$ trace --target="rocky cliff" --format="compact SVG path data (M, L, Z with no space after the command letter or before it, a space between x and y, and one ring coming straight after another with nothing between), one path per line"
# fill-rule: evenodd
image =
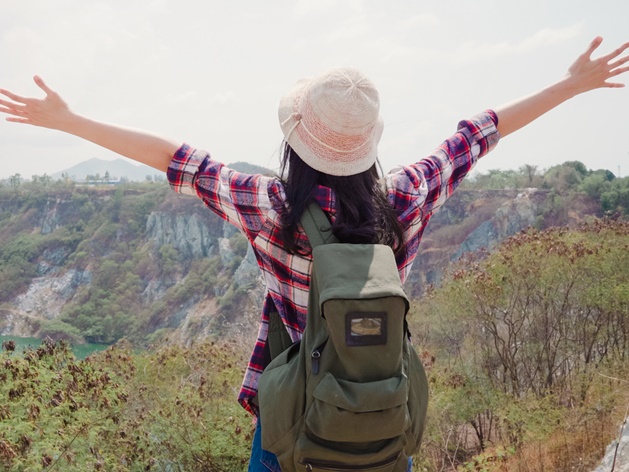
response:
M172 194L164 185L145 185L122 190L72 189L24 202L17 198L4 200L0 205L0 240L7 244L0 252L2 264L23 264L22 273L32 271L18 286L5 282L0 288L0 335L38 336L51 327L50 321L61 320L92 340L114 340L132 328L145 338L156 332L188 345L197 337L205 337L221 330L250 337L254 336L263 293L263 284L252 250L235 230L205 208L197 199ZM418 297L428 285L438 283L449 263L467 252L492 248L503 239L537 222L549 192L530 190L524 191L458 191L428 225L422 248L408 282L409 292ZM21 241L31 251L16 259ZM108 324L127 323L118 331ZM122 302L115 296L119 293L129 293ZM4 270L0 283L12 273Z

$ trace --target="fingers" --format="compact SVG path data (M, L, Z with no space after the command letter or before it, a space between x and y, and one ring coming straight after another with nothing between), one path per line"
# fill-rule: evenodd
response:
M5 89L0 89L0 94L4 95L14 101L19 103L26 104L28 100L27 98L13 93Z
M26 124L32 124L32 123L29 119L25 118L12 117L8 117L7 116L6 121L11 122Z
M625 87L625 84L621 83L611 83L605 82L603 86L603 87L608 88L621 88Z
M602 36L597 36L590 44L588 48L583 55L588 58L591 58L591 56L596 49L600 46L603 40Z
M629 42L627 42L622 45L613 51L609 53L601 58L602 59L607 62L608 62L624 53L628 48L629 50Z
M610 71L609 76L612 77L617 76L624 73L629 71L629 66L627 66L623 67L615 68L614 70Z
M0 99L0 104L2 107L1 109L0 107L0 111L3 111L8 110L6 109L19 110L24 110L27 106L19 103L10 102L2 99ZM2 109L4 108L5 110L3 110Z
M10 121L22 123L28 123L28 116L27 112L23 108L23 106L9 102L0 99L0 113L3 113L9 115L6 119L6 121Z
M5 89L0 89L0 94L4 95L12 100L21 104L28 104L32 99L13 93ZM38 87L44 91L48 95L52 95L56 93L46 85L42 78L36 75L33 79Z
M37 86L41 89L48 95L54 94L54 91L48 87L40 76L36 75L35 75L33 79Z
M629 56L627 56L619 59L613 62L608 62L609 68L613 71L619 68L624 64L628 62L629 62Z

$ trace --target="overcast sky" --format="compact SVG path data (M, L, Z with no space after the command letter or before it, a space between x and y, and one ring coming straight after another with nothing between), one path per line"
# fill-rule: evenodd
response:
M418 0L283 0L0 0L0 86L24 95L40 94L31 77L39 73L76 111L97 119L147 129L208 150L222 162L246 161L276 169L282 136L277 121L277 104L282 95L301 77L315 75L333 66L353 66L362 69L379 88L385 129L379 150L384 169L419 160L454 131L458 120L532 92L562 77L570 64L597 34L604 37L601 54L629 39L629 1L623 0L449 0L425 2ZM629 176L629 87L624 89L598 90L570 101L504 141L475 168L480 171L515 168L528 163L544 168L569 160L581 160L590 169L605 168ZM20 172L24 177L56 172L89 158L113 159L117 156L92 144L53 131L0 121L0 179Z

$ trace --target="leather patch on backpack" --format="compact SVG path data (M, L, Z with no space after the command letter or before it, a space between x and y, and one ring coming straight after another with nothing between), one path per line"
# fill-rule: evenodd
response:
M376 313L372 312L354 312L346 314L346 322L345 337L346 345L351 346L363 346L386 345L387 341L387 314L383 312Z

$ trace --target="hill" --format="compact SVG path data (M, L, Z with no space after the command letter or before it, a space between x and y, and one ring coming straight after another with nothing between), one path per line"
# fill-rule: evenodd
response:
M16 334L26 336L49 335L83 341L112 343L124 336L139 344L147 344L168 335L170 339L189 344L196 338L212 336L219 332L255 334L262 296L263 285L253 252L244 237L205 208L198 199L174 194L165 183L148 182L132 184L79 186L70 181L28 182L17 185L0 186L0 334ZM504 239L529 226L541 228L557 225L575 225L588 217L603 216L602 198L580 191L578 186L564 191L565 196L548 188L526 189L478 189L478 182L472 181L467 187L459 189L432 219L424 236L422 249L407 280L407 289L412 296L419 297L432 285L440 282L449 264L463 255L481 249L490 250Z
M106 182L131 181L135 182L152 181L163 181L165 178L164 173L145 165L135 163L130 160L121 158L113 160L107 160L92 158L56 173L51 176L51 180L59 180L67 178L77 182L91 181ZM228 166L243 173L259 173L267 175L273 175L272 171L266 168L244 162L236 162Z
M51 176L53 180L57 180L61 179L65 176L75 181L101 180L112 181L124 180L133 181L145 181L148 175L151 180L156 177L163 180L163 174L150 167L141 164L137 165L128 160L120 158L113 160L107 160L92 158L54 174Z

